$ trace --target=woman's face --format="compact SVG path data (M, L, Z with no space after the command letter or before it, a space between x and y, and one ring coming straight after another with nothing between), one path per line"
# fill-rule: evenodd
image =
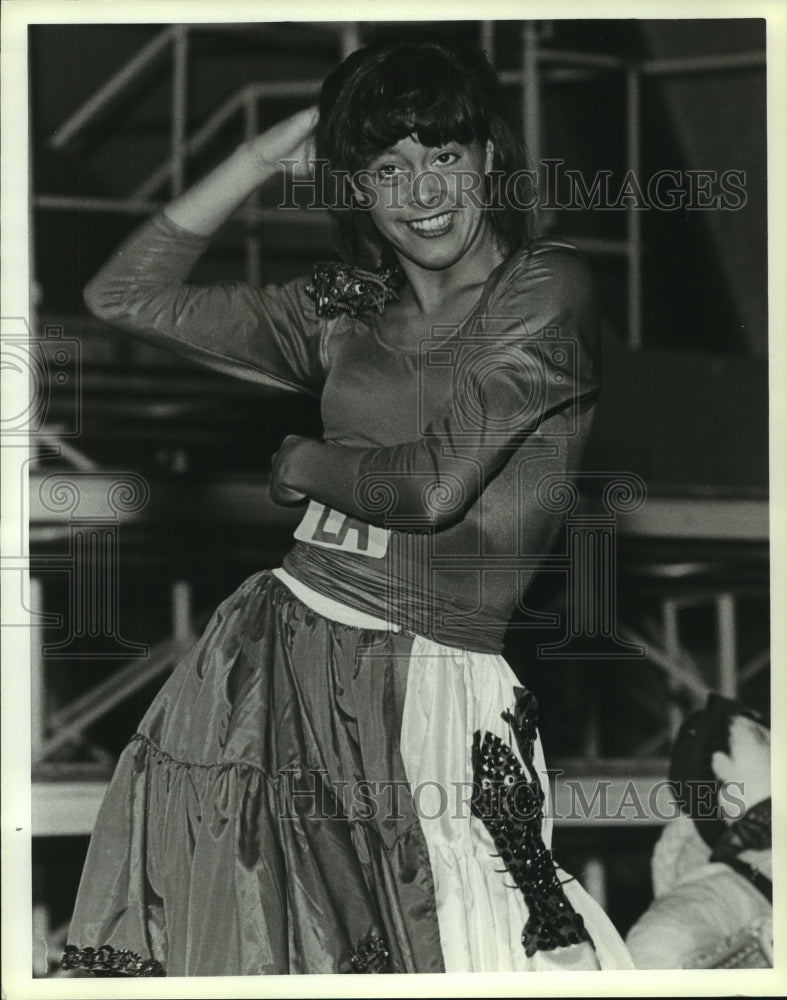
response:
M431 270L443 269L451 266L472 250L492 240L491 229L484 213L485 175L492 165L493 147L490 141L485 147L476 141L466 145L452 141L438 147L426 147L408 136L374 158L367 169L356 175L356 187L362 204L366 206L378 231L391 245L399 257Z

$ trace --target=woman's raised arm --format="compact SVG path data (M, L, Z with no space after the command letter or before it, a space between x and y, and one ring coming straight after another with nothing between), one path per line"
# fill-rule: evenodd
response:
M305 289L307 279L262 289L242 282L216 282L204 285L189 284L187 279L213 233L256 188L275 173L280 159L306 160L308 139L316 113L311 107L278 124L250 142L243 144L217 168L141 226L115 251L85 289L84 300L92 313L107 323L152 341L160 346L234 376L266 384L318 394L323 377L319 340L321 325Z
M279 169L279 162L284 159L306 161L308 154L308 139L316 120L316 108L310 107L282 121L252 140L243 144L226 160L200 181L165 207L165 214L177 225L198 235L209 236L217 230L254 190L274 175Z

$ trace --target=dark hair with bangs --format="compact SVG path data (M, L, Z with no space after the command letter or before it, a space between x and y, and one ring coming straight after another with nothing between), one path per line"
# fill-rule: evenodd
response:
M502 253L508 256L530 239L535 233L535 209L522 210L507 197L505 178L528 167L525 149L503 117L503 94L496 74L481 50L449 46L438 40L375 43L353 53L326 79L321 91L316 139L316 157L326 162L343 191L334 193L332 213L337 224L340 253L352 263L376 266L392 263L392 254L368 214L355 204L349 177L367 166L376 155L410 135L426 146L437 146L449 141L467 144L477 139L484 146L489 139L494 145L494 169L486 181L486 203L492 230Z

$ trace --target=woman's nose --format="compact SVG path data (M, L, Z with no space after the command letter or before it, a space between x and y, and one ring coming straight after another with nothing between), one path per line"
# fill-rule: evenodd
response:
M443 177L435 171L424 171L416 174L413 180L412 193L414 203L423 208L433 208L437 206L444 200L447 193L447 186Z

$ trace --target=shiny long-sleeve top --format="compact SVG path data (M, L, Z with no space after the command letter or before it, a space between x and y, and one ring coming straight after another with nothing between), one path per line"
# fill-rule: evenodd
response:
M364 449L358 482L346 485L348 513L311 502L283 565L294 576L323 594L445 644L499 653L507 625L544 556L550 552L563 517L548 495L578 467L599 388L598 313L588 266L571 246L537 239L492 271L474 308L459 325L407 332L408 349L392 334L384 314L319 316L307 289L309 277L260 288L239 281L192 285L187 278L209 241L178 227L161 213L140 227L115 253L86 289L86 303L99 318L221 371L271 386L285 387L320 397L325 442Z

